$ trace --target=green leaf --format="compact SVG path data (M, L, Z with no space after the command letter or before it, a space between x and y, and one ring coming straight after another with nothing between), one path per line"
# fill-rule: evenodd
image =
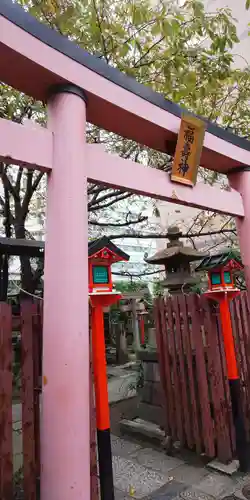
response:
M120 46L119 51L119 55L120 57L124 57L128 54L129 50L129 45L127 44L123 44L125 45Z
M208 14L200 0L187 0L183 2L142 0L77 0L14 0L42 22L61 32L87 51L102 56L112 66L133 77L144 85L150 86L169 99L179 103L182 107L216 121L226 127L232 127L237 134L250 138L250 117L249 104L250 72L243 68L235 69L231 49L238 41L236 23L229 9L222 8ZM41 123L46 123L45 110L40 102L35 102L7 85L0 84L0 117L18 121L28 106L33 119ZM106 142L108 150L129 157L132 153L131 142L98 129L98 127L89 126L88 131L90 142L94 140ZM152 164L158 164L158 153L152 152ZM8 174L15 179L17 169L11 167ZM141 148L143 159L148 157L148 152ZM250 0L245 0L247 9L250 9ZM210 174L206 174L210 182L214 181Z
M171 36L173 33L173 27L176 31L179 23L174 23L174 25L170 22L166 20L164 20L162 24L163 32L167 37Z

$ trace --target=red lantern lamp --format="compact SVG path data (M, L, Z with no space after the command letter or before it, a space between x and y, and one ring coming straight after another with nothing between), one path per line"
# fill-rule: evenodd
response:
M116 262L129 260L129 256L110 241L107 237L104 237L89 243L88 248L89 274L89 296L91 307L92 350L95 388L96 418L99 467L101 499L114 498L113 474L112 469L112 458L110 434L110 424L108 394L104 329L103 314L103 308L112 305L121 298L121 294L115 291L112 280L111 267Z
M224 344L224 349L226 361L228 381L230 390L233 419L235 428L236 442L236 448L241 470L243 472L249 471L248 448L242 408L241 395L240 377L237 362L231 318L230 307L230 301L236 297L241 291L235 287L233 279L233 271L242 271L243 267L239 254L231 250L224 252L203 259L195 271L208 271L208 290L204 295L219 304L221 328Z

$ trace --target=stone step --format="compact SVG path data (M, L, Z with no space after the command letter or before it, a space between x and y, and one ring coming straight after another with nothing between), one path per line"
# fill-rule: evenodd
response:
M157 425L153 423L139 418L136 418L132 420L123 419L120 423L120 427L121 431L125 434L131 435L136 435L139 437L143 437L147 439L155 441L161 446L165 438L165 432Z
M217 459L214 459L207 464L207 468L215 470L217 472L218 472L231 476L236 473L239 469L239 461L237 460L233 460L229 463L227 464L225 464L221 462Z

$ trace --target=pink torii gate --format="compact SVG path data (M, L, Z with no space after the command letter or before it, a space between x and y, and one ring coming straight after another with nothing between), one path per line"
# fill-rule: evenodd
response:
M88 249L87 180L164 200L229 214L236 217L239 237L248 288L250 291L250 143L208 122L201 162L204 167L228 174L232 188L229 192L198 183L194 189L172 183L167 174L105 152L101 145L86 145L85 134L86 121L160 151L171 151L176 142L182 111L180 107L82 50L67 39L43 25L10 0L0 0L0 77L2 81L29 95L48 103L48 128L20 125L0 119L0 158L6 162L48 172L48 199L45 267L43 381L41 447L41 500L88 500L90 496L89 419L89 345L88 322Z

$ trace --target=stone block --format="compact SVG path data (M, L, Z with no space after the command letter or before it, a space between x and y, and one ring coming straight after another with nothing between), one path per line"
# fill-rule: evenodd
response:
M154 470L163 474L170 480L172 476L172 469L175 469L185 463L177 458L169 456L161 452L161 453L157 451L150 448L143 448L133 453L133 460L135 460L141 465Z
M214 497L215 496L209 495L201 491L194 487L190 487L192 488L189 488L180 493L180 497L185 500L215 500Z
M143 363L143 367L144 379L145 381L150 382L154 381L154 363L150 361L151 362L144 361Z
M217 498L217 497L228 494L233 491L234 487L234 480L229 477L225 475L219 474L213 473L215 474L210 474L205 477L198 483L196 485L198 489L209 495L211 495Z
M149 348L153 349L157 349L156 338L156 329L154 328L149 328L148 333L148 344Z
M138 413L139 418L146 419L149 421L162 427L164 427L164 417L162 408L158 406L154 406L146 403L140 402L138 406L137 415Z
M233 494L234 500L247 500L247 498L243 493L241 488L235 488L233 492Z
M123 492L117 489L116 488L114 492L115 500L129 500L129 497L131 500L131 497L130 497Z
M185 464L186 465L182 465L171 471L171 474L173 477L177 482L181 482L187 484L187 486L191 486L196 485L207 475L208 475L208 471L204 468L203 467L193 466Z
M178 498L182 498L178 495L180 495L180 493L186 489L186 485L183 483L179 483L173 480L172 480L157 491L153 493L151 497L150 496L150 500L175 500Z
M153 388L154 384L151 382L145 382L143 388L140 389L140 394L141 402L150 404L152 403L153 393Z
M120 456L126 458L130 457L129 456L134 454L140 450L141 450L141 448L138 444L125 440L113 435L111 435L112 454L116 456Z
M238 471L239 467L239 462L238 460L234 460L229 463L230 464L225 464L216 459L207 464L207 467L214 470L227 475L231 476Z
M152 392L151 401L152 405L161 407L163 402L163 395L162 388L159 382L157 382L152 384Z
M151 440L156 441L161 445L165 437L165 432L157 425L151 422L138 418L133 420L129 420L125 419L120 422L120 428L123 433L132 434L136 436L142 436Z
M134 493L134 498L142 498L163 486L166 481L165 476L154 471L149 470L144 467L137 464L130 460L127 460L121 457L114 456L113 459L114 484L117 489L123 492L128 495L132 488Z
M248 493L250 490L250 478L249 473L245 474L243 473L239 473L241 474L236 474L234 478L235 482L235 487L233 491L233 492L235 499L240 500L249 500L250 496Z
M158 357L157 350L155 349L142 349L137 352L137 359L141 361L152 362L158 362Z
M153 373L154 381L155 382L160 382L160 376L159 363L157 362L155 363L153 363L153 369L154 375Z

